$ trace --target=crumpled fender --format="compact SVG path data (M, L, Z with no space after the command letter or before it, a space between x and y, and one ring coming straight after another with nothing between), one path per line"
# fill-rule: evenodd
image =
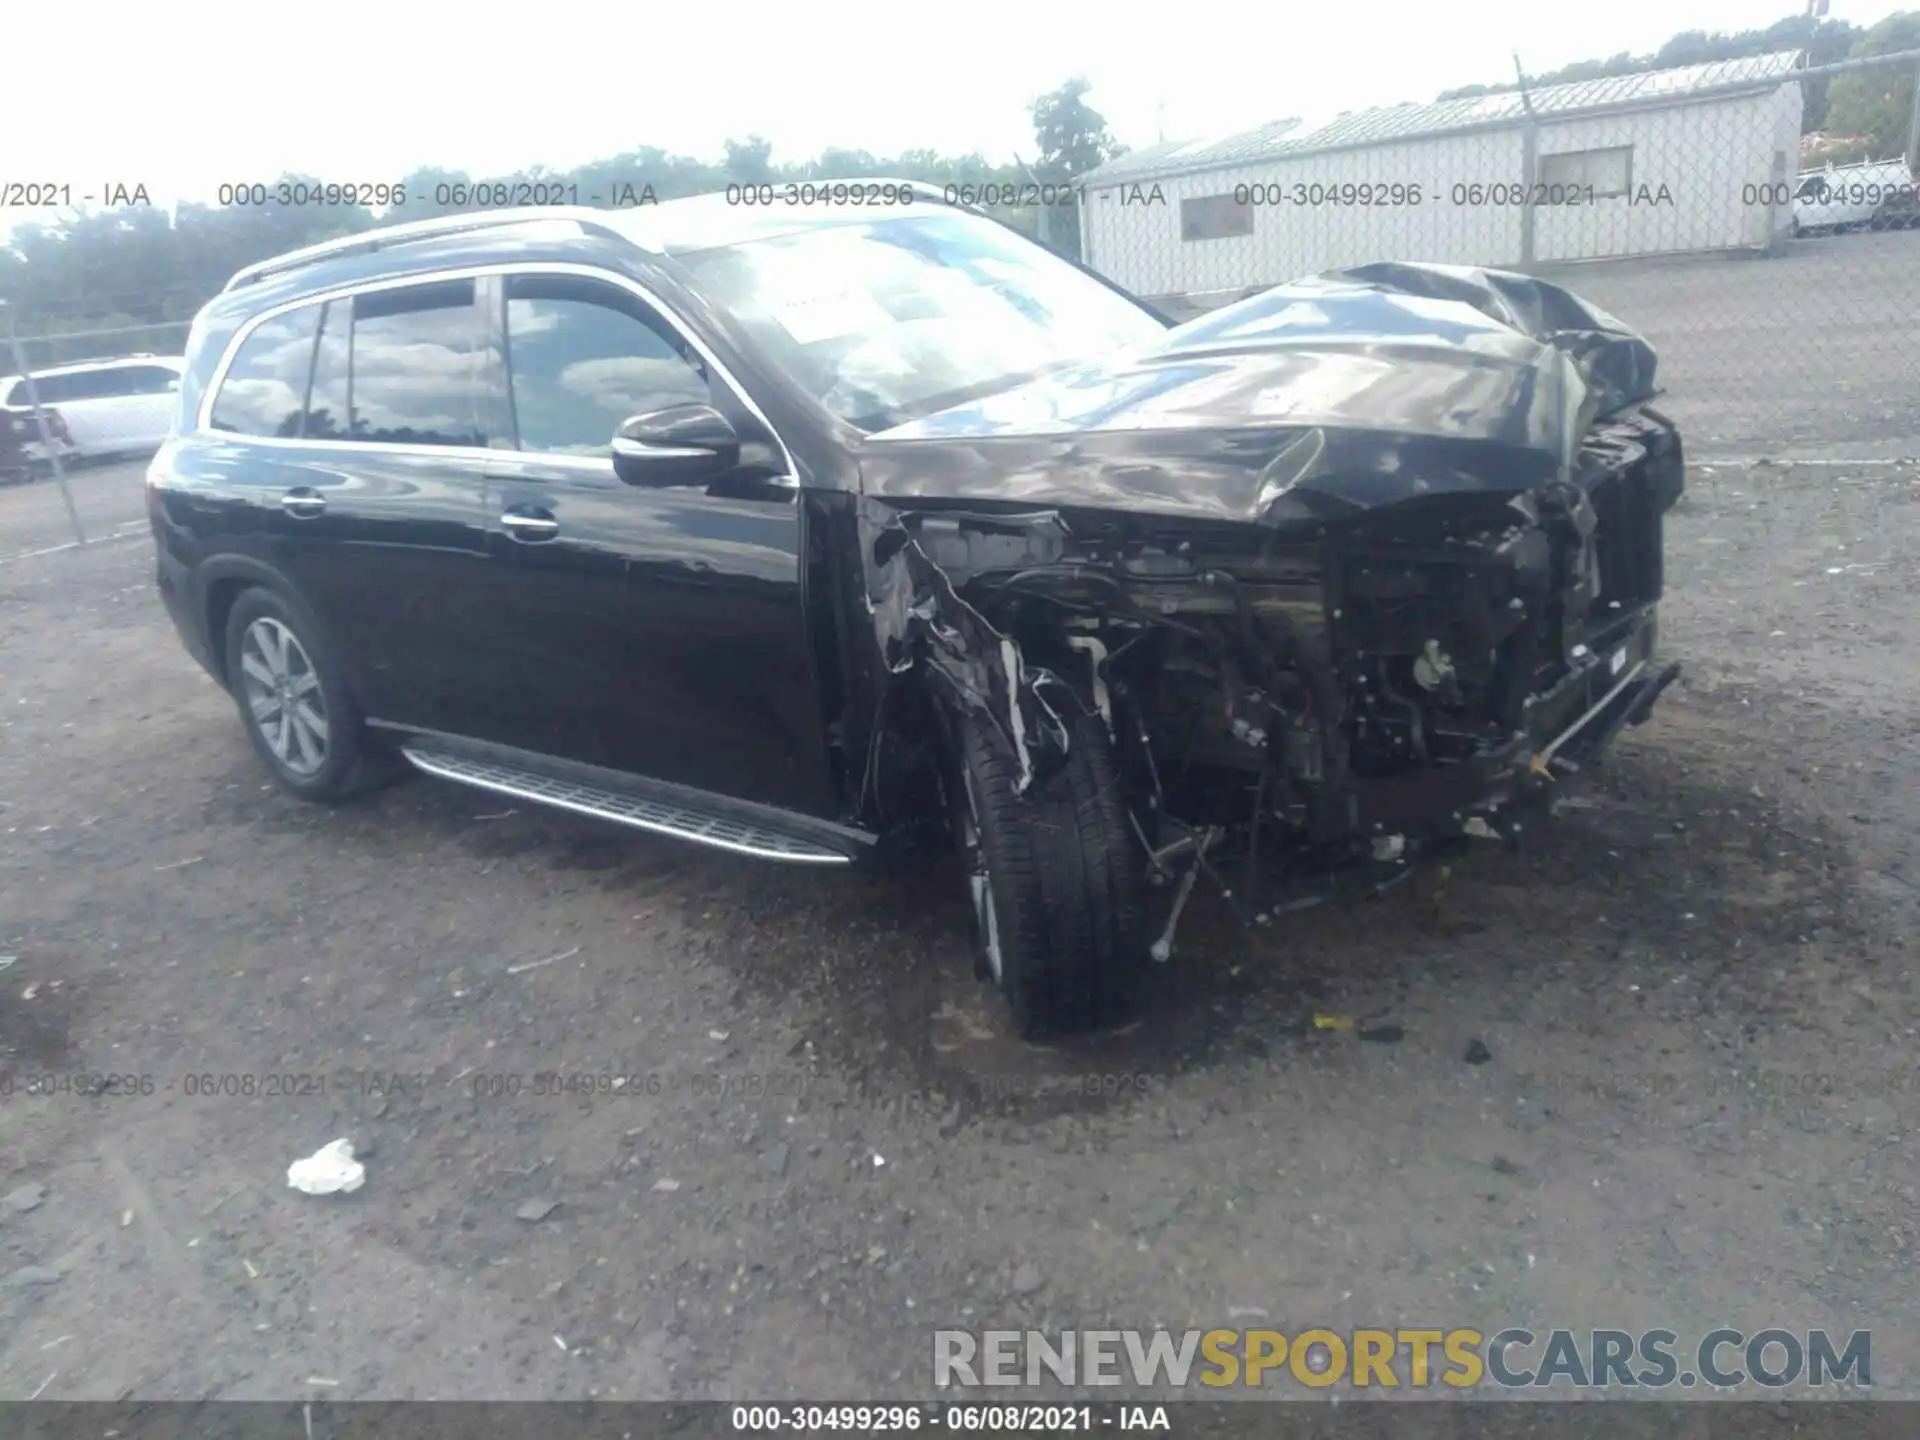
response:
M979 713L1003 733L1021 769L1016 788L1022 794L1047 781L1063 765L1071 743L1061 707L1078 705L1071 688L1049 670L1029 665L1016 641L996 628L957 592L947 574L926 555L914 532L915 516L872 500L862 500L858 510L867 606L885 666L892 675L921 672L944 703ZM1018 517L997 522L1019 526Z

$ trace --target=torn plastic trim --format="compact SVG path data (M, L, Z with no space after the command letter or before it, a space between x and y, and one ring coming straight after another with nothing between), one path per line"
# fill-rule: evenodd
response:
M1069 726L1048 694L1063 691L1065 703L1079 703L1069 686L1049 670L1028 664L1017 641L997 628L959 594L948 573L928 556L917 534L919 524L937 516L983 529L1016 534L1052 525L1065 535L1065 523L1054 510L1017 515L901 511L871 499L861 500L859 512L867 607L887 670L895 675L918 671L926 675L948 702L981 712L1004 734L1020 769L1015 791L1023 795L1052 777L1064 763L1071 745Z

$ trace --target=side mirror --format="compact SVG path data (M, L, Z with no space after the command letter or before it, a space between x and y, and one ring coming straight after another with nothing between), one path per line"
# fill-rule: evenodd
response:
M611 449L616 473L623 482L638 486L669 487L705 484L735 468L740 463L741 439L732 424L717 409L705 403L683 403L629 417L616 430Z

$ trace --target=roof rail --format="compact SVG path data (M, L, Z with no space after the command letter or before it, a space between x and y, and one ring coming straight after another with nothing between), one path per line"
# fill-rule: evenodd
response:
M221 289L224 294L323 260L368 253L435 238L541 222L570 221L579 225L584 233L600 233L645 246L639 234L610 225L608 210L582 206L532 206L505 208L443 216L376 228L312 245L261 261L237 271ZM944 203L956 209L985 213L977 206L949 197L946 189L932 182L870 177L847 180L821 179L791 183L817 187L837 185L870 186L890 185L912 190L921 201Z
M374 252L401 245L447 236L547 221L573 221L585 231L599 230L615 233L606 222L605 212L578 206L518 207L437 217L377 228L322 242L258 262L235 273L222 289L222 294L328 259Z

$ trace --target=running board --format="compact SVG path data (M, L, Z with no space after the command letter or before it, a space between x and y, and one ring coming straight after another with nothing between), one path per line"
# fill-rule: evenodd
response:
M404 758L429 775L500 794L756 858L796 864L841 865L851 863L872 839L862 832L801 816L634 776L556 762L538 768L515 752L464 742L415 737L402 745Z

